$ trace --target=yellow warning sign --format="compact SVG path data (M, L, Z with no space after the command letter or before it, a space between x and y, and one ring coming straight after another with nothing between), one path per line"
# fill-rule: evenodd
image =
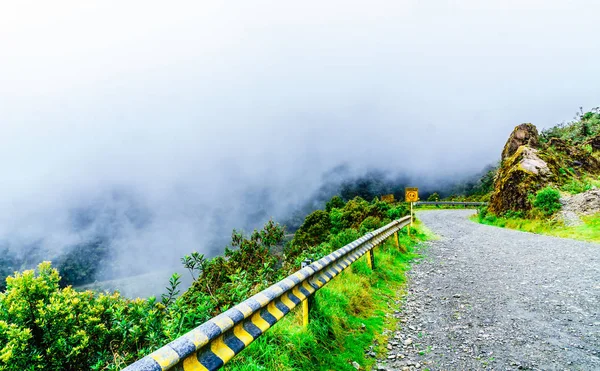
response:
M418 193L418 188L405 188L405 198L406 202L416 202L419 200Z

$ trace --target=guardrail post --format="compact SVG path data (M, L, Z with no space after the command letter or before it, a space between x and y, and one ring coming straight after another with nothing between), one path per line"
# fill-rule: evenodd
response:
M405 253L407 252L405 248L404 247L400 245L399 234L398 230L397 232L395 232L393 237L395 244L396 247L400 252Z
M313 296L310 296L302 301L302 310L303 326L304 328L308 327L309 321L309 308L311 303L310 302L313 298ZM301 268L304 268L312 263L312 259L305 259L301 264Z
M373 254L372 250L368 250L366 253L366 257L367 263L369 267L369 268L373 269L374 268L374 264Z

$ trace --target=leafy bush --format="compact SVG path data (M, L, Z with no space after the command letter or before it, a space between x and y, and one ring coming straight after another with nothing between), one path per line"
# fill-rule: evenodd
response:
M478 214L477 215L480 222L481 222L485 219L488 214L488 206L480 206L478 210Z
M330 212L335 208L339 209L344 207L345 203L341 197L336 195L331 198L326 204L326 212Z
M545 216L550 216L562 208L560 201L560 194L555 188L547 187L539 191L538 191L533 202L533 206L542 211Z
M370 210L369 203L360 197L356 197L349 201L342 210L342 218L341 218L344 228L353 228L358 229L363 220L370 214Z
M372 216L368 216L370 217L365 218L361 224L359 230L360 234L362 235L377 229L381 227L382 223L380 219L379 218Z
M436 192L432 193L427 199L427 201L432 202L440 201L440 197L438 193Z
M304 222L296 232L291 245L301 248L318 245L326 240L329 235L332 228L332 223L329 214L325 211L321 210L317 210L307 216Z
M262 230L256 230L248 237L234 230L232 236L232 246L238 249L225 248L225 254L203 262L202 273L194 282L192 286L182 297L186 304L191 305L198 302L198 297L203 298L209 296L211 301L214 305L213 315L226 310L249 294L257 292L267 287L279 277L278 273L275 268L277 264L277 260L270 251L272 247L281 244L284 234L284 228L273 221L268 221Z
M396 206L389 209L386 213L387 218L391 220L396 220L400 218L409 214L409 211L405 204L400 204Z
M0 294L0 370L62 370L119 369L129 362L148 353L154 347L171 339L161 330L163 321L169 316L166 308L153 300L130 300L120 297L118 293L110 295L101 294L97 295L90 291L78 292L69 287L61 289L59 285L60 277L58 271L52 268L49 262L39 264L37 271L28 270L8 278L6 291ZM116 346L119 352L112 354ZM107 363L113 366L104 368Z

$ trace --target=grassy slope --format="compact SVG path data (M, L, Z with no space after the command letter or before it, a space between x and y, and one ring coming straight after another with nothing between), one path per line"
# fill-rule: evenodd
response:
M476 215L471 218L474 221L489 225L514 229L534 233L574 239L600 243L600 213L590 216L582 217L584 224L577 226L566 226L560 222L536 219L508 218L497 217L480 219Z
M375 249L375 270L371 271L366 264L365 257L360 259L325 286L315 295L315 303L310 312L310 323L307 329L302 328L300 307L298 307L239 355L235 357L225 369L240 371L263 370L346 370L353 371L352 361L358 362L363 369L374 365L375 359L365 356L365 351L376 341L380 344L385 344L384 329L396 329L397 319L387 314L398 309L396 302L402 298L406 272L410 267L409 262L416 257L415 246L420 242L427 239L430 233L417 223L417 235L410 238L405 233L400 235L401 245L407 247L409 252L404 254L396 249L391 239L381 246ZM375 351L380 354L387 352L384 346L380 345Z

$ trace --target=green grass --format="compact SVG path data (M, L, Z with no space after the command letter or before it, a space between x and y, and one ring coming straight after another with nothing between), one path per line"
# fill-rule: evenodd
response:
M397 320L394 316L386 316L399 308L395 302L403 297L406 272L410 267L410 261L418 256L415 250L416 245L430 237L430 233L417 223L412 237L408 237L404 229L400 235L400 244L408 249L408 253L401 253L390 239L380 246L374 249L375 270L369 269L364 256L353 264L316 293L313 306L310 311L310 320L308 328L303 328L300 305L225 366L226 370L245 371L268 370L341 370L355 371L352 362L358 362L364 370L374 365L376 359L365 356L365 352L376 340L380 346L375 350L379 355L387 353L384 329L396 330Z
M505 218L490 216L480 220L476 214L470 218L477 222L484 224L530 232L534 233L574 239L600 243L600 213L594 215L582 217L583 224L576 226L566 226L561 222L548 220L516 218Z
M573 178L568 182L562 185L561 188L562 191L572 194L576 194L588 191L592 189L600 187L600 178L587 176L582 179Z

